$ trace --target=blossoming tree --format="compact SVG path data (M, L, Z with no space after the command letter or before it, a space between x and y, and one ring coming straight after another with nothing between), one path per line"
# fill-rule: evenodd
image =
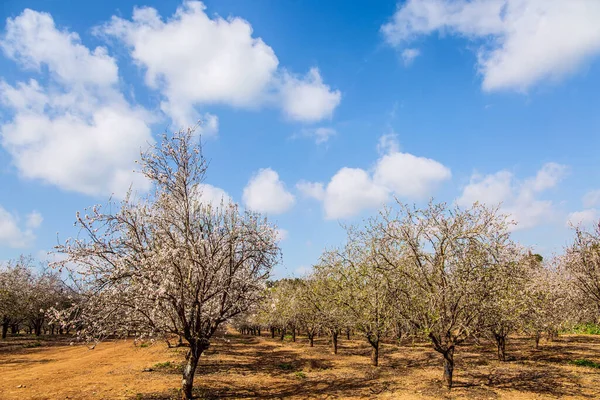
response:
M141 173L152 183L151 193L138 199L130 192L118 207L94 207L85 215L78 214L76 224L81 230L79 235L55 249L65 256L54 266L71 270L81 298L75 309L64 313L78 328L78 334L83 338L96 341L111 335L125 335L133 332L140 337L160 338L175 335L181 336L189 346L183 371L182 398L192 398L194 374L201 354L209 347L211 338L219 326L259 301L272 268L280 258L275 228L258 214L240 211L236 205L221 201L219 207L203 202L201 190L207 166L193 128L168 135L141 156Z

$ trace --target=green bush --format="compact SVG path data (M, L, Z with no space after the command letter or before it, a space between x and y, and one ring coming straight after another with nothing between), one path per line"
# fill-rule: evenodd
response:
M587 323L583 324L579 324L575 326L572 330L572 333L579 334L581 334L600 335L600 325L593 323Z
M295 376L300 379L306 379L307 376L306 375L303 371L297 371L296 373L295 371Z
M165 368L170 368L175 366L169 361L166 362L158 363L157 363L152 367L158 369Z
M593 368L600 369L600 363L595 362L590 360L584 359L578 359L570 362L575 365Z
M289 363L281 363L277 365L278 368L284 370L293 370L294 368L293 364Z

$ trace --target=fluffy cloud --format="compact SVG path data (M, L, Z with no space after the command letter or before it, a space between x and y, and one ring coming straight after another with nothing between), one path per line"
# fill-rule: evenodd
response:
M223 189L213 186L209 184L200 184L198 188L198 201L202 204L208 204L215 208L220 206L222 204L227 204L233 201L231 197Z
M365 170L357 168L345 168L339 170L331 179L327 186L323 202L326 219L346 218L357 214L363 210L380 206L388 200L389 194L388 189L375 183L371 177Z
M26 226L29 229L37 229L42 224L43 220L43 217L40 212L34 211L27 215Z
M332 91L323 83L318 69L312 68L304 78L297 78L286 72L278 70L279 62L272 48L263 42L262 38L254 38L251 24L238 17L222 18L218 17L210 18L205 12L205 5L197 1L185 1L171 18L164 21L154 8L147 7L134 9L132 20L127 20L113 16L110 22L97 31L120 39L130 49L133 60L145 70L145 79L148 86L161 92L165 99L161 107L178 125L185 125L199 118L195 106L210 104L225 104L238 107L255 108L265 103L281 104L286 115L295 120L314 121L330 116L340 99L340 91Z
M440 183L451 178L451 171L446 167L437 161L423 157L418 157L408 153L400 152L395 135L385 135L380 138L378 146L381 156L377 161L372 172L357 168L342 168L334 175L326 186L318 182L311 182L301 181L295 186L307 197L311 197L323 202L326 219L348 218L355 215L366 209L376 208L387 202L392 194L401 197L413 199L422 199L432 194Z
M323 184L318 182L309 182L302 180L296 184L296 188L306 197L313 198L320 201L324 199L325 195L325 192Z
M284 75L283 84L281 90L284 111L289 118L300 121L309 122L315 122L325 118L330 118L334 110L339 104L341 100L341 91L332 91L329 86L323 83L318 69L312 67L308 74L302 78L295 77L287 73Z
M582 202L585 209L580 211L576 211L568 214L566 224L568 226L587 226L600 223L600 211L596 207L600 206L600 190L594 190L585 194L582 199Z
M33 231L41 225L43 219L40 213L34 211L27 216L25 225L24 227L20 226L18 217L12 214L0 206L0 247L5 246L13 248L24 248L30 246L36 238Z
M243 200L246 206L253 211L262 212L270 214L280 214L285 212L291 208L295 202L294 196L286 190L284 183L279 179L279 175L270 168L260 170L252 177L243 191Z
M584 226L588 225L596 224L600 223L600 212L596 209L593 208L584 210L570 213L567 218L566 226Z
M448 179L451 177L451 171L446 167L437 161L423 157L418 157L408 153L396 152L392 152L381 157L376 166L373 178L376 184L388 188L395 194L402 197L413 198L425 198L431 193L439 183Z
M600 190L594 190L585 194L583 198L583 203L584 207L589 207L600 206Z
M552 201L537 199L540 193L557 185L564 177L567 172L567 167L554 163L547 163L539 170L535 176L521 181L517 180L510 171L500 171L494 174L483 176L476 174L472 176L469 184L465 186L461 195L456 201L461 207L470 207L473 203L478 202L490 206L502 205L500 211L510 216L517 224L513 229L525 229L533 227L552 217L554 209Z
M22 65L39 73L48 72L47 83L41 84L32 78L29 82L19 82L14 86L0 80L0 101L12 114L12 118L0 125L0 136L2 144L12 157L14 163L21 175L31 179L40 179L64 189L93 195L114 193L118 196L123 195L132 183L138 188L145 189L148 183L132 170L141 148L152 140L147 121L152 120L146 111L128 103L118 89L118 70L115 60L101 47L91 50L82 45L77 34L57 29L51 15L27 10L16 18L7 20L6 31L0 41L0 45L6 55Z
M600 2L592 0L409 0L399 5L391 20L380 28L385 38L390 45L403 49L419 36L437 32L441 34L447 33L463 36L480 44L478 52L478 68L483 77L483 89L488 90L509 89L524 90L543 79L557 80L575 71L587 61L600 52L600 31L597 25L600 18Z

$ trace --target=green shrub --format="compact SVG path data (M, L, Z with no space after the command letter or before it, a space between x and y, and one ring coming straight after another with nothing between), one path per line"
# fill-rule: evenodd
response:
M295 376L300 379L306 379L307 376L306 375L303 371L297 371L296 373L295 371Z
M595 362L590 360L584 359L578 359L570 362L575 365L593 368L600 369L600 363Z
M157 363L152 367L156 369L161 369L175 367L175 365L169 361L166 362L158 363Z
M593 323L586 323L584 324L579 324L574 327L571 332L577 334L581 334L600 335L600 325Z
M31 348L38 347L42 346L41 342L37 341L36 342L28 343L24 344L23 347L26 348Z
M146 348L149 347L150 344L148 343L143 343L139 346L142 348Z
M289 363L280 363L276 366L280 369L285 370L293 370L294 368L293 364Z

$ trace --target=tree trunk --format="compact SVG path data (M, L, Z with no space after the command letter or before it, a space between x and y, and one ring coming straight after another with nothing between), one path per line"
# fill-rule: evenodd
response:
M204 350L208 347L208 343L200 343L196 340L190 341L190 349L186 356L186 365L184 366L182 380L182 400L188 400L193 398L193 384L196 368L200 357Z
M497 349L498 359L501 361L506 361L506 336L495 334L494 335L497 345Z
M373 340L369 340L370 345L371 343L372 348L371 357L371 361L372 365L376 367L378 366L379 352L379 339Z
M7 336L7 334L9 326L9 322L7 321L2 323L2 339L5 339Z
M347 340L350 340L350 329L348 328L347 330L346 328L346 332Z
M444 354L443 352L444 360L444 382L447 388L450 389L452 388L453 380L454 358L453 360L454 352L454 347L450 347Z
M285 332L286 332L285 328L280 330L281 333L280 340L283 341L285 336Z
M333 353L336 354L337 354L338 350L338 333L339 332L335 331L333 332L332 333L332 337Z
M314 333L309 333L308 336L310 344L310 347L313 347L314 345Z
M257 336L259 336L260 338L261 334L261 329L259 326L257 329Z
M14 335L18 334L19 330L19 324L12 324L11 327L11 334Z
M539 332L536 332L534 337L535 343L535 349L539 349L540 336L541 336Z
M292 328L292 341L295 342L296 342L296 328Z

